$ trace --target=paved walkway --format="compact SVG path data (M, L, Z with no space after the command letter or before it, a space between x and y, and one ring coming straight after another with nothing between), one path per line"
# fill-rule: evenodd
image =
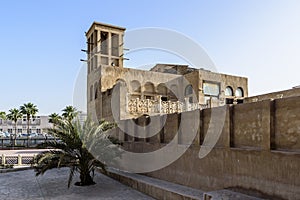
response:
M68 200L66 199L75 200L96 200L101 199L110 200L123 200L127 199L142 200L152 200L154 199L120 183L97 172L94 179L97 184L91 186L83 187L71 185L69 189L67 187L67 183L69 171L68 169L54 169L47 172L42 176L36 177L33 170L29 170L14 172L0 174L0 199L3 200L42 200ZM78 176L73 179L74 183L79 180Z

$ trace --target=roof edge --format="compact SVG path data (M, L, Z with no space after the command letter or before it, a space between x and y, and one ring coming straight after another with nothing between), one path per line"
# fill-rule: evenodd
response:
M126 29L126 28L119 26L114 25L100 22L94 21L91 25L87 32L86 31L86 36L88 32L89 33L93 26L99 25L100 26L105 26L111 28L117 29L125 31Z

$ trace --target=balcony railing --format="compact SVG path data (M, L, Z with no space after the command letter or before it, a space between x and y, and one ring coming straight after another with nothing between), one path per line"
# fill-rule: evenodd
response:
M177 102L169 101L163 101L159 99L160 100L142 99L137 98L135 99L130 99L127 103L127 112L131 114L153 114L157 113L161 114L182 113L180 112L190 111L198 109L204 109L209 107L210 106L206 104L192 103L189 102L188 98L185 99L185 102L175 101Z

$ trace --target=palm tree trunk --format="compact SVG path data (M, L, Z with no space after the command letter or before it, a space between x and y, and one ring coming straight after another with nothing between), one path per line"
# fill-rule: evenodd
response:
M77 183L77 185L85 186L90 185L92 185L96 183L94 182L92 176L91 178L90 171L87 169L80 171L80 183Z
M11 132L10 135L10 146L12 149L13 145L13 132Z
M15 122L15 134L13 140L13 147L16 146L16 142L17 130L17 122Z
M30 118L30 115L27 115L27 147L29 147L29 134L30 126L29 128L30 124L30 120L29 122Z
M93 180L93 179L90 174L92 172L89 169L89 163L83 158L87 158L88 156L86 151L82 149L80 149L80 153L82 157L81 158L79 162L80 164L80 183L78 185L84 186L96 184L95 183Z
M53 129L57 128L56 127L55 123L53 123ZM56 141L56 136L54 135L53 135L55 143Z

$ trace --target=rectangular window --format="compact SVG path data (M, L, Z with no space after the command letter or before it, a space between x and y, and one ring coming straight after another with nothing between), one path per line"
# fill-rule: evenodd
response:
M203 82L203 91L205 95L209 96L213 96L218 97L220 93L220 83L208 82Z
M87 42L88 50L87 48L88 53L87 56L88 54L88 59L89 59L91 51L90 38L88 38Z
M37 129L36 132L37 133L41 133L41 129Z
M100 38L101 42L101 54L109 55L108 54L108 32L105 32L101 31L101 40Z
M91 56L93 56L94 52L94 33L92 33L90 39L90 44L91 54L92 52Z
M91 71L95 70L94 69L94 55L91 59Z
M97 69L98 67L98 56L96 55L94 55L94 69Z
M111 50L111 55L114 56L120 57L119 56L119 35L114 33L112 33L111 36L111 45L112 49Z
M230 98L226 98L226 104L233 104L234 99Z
M161 100L164 101L168 101L168 98L167 97L163 97L162 95Z
M91 70L90 71L91 66L89 65L91 65L89 60L88 62L88 74L90 74Z
M22 129L18 129L17 131L18 133L22 133Z
M244 100L242 99L238 99L237 102L238 104L242 104Z

